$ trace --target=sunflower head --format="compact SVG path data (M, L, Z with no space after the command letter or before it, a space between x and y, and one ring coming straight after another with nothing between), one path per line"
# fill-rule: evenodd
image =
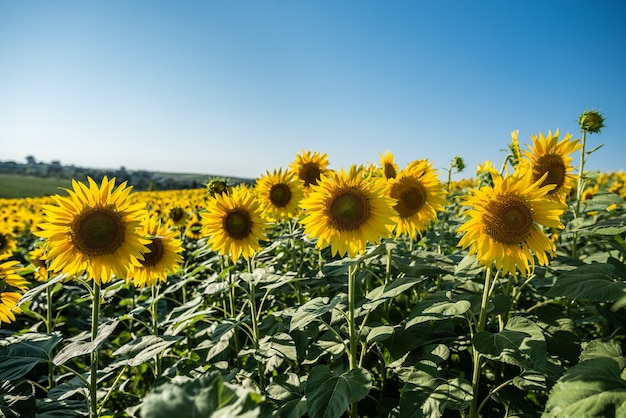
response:
M525 276L535 268L535 257L542 266L548 264L548 256L555 254L555 246L552 240L544 234L543 227L552 228L564 228L559 219L567 205L547 198L547 193L554 187L550 185L542 186L541 180L533 183L529 177L516 174L505 178L494 176L494 186L484 186L477 190L473 190L463 204L469 208L465 213L469 219L459 228L459 232L464 233L458 245L463 248L469 248L469 254L474 254L482 265L487 266L495 265L498 270L513 274L518 270Z
M304 183L304 187L308 188L312 185L317 184L323 174L327 173L329 163L327 154L318 152L306 151L303 150L301 154L296 154L296 159L290 165L290 170L294 172Z
M396 238L405 233L411 237L427 229L431 222L435 221L437 217L437 212L443 210L446 202L444 185L438 180L438 176L431 163L426 160L415 160L401 171L396 179L390 181L388 194L391 198L396 199L396 204L392 207L396 210L395 222Z
M579 118L579 123L581 130L585 131L589 133L600 133L602 128L604 127L604 117L600 112L591 110L587 110L581 114Z
M518 166L520 158L521 158L521 154L518 137L519 133L519 129L511 132L511 142L509 145L509 156L511 163L514 168Z
M148 242L137 229L146 214L144 207L145 203L133 203L129 197L132 187L126 187L126 181L115 188L115 179L110 180L105 176L100 187L92 178L88 178L88 185L72 180L73 190L66 189L68 196L55 196L56 205L44 205L44 221L39 225L40 229L34 233L47 240L49 267L51 271L65 273L69 276L79 275L86 272L89 279L105 283L111 280L114 275L122 278L126 276L127 267L141 258Z
M208 237L207 242L213 250L236 261L241 257L249 259L261 248L259 240L266 240L268 225L262 216L262 211L252 190L246 187L236 187L227 195L217 195L209 201L205 212L201 213L203 224L202 233Z
M339 172L333 172L321 177L319 184L313 186L311 191L303 200L301 205L304 211L304 217L301 221L307 235L318 239L317 248L323 248L331 244L332 254L355 256L365 251L368 242L373 243L379 242L381 238L388 237L390 233L388 227L393 224L392 218L394 214L393 206L395 200L387 196L387 184L385 179L366 176L356 166L352 166L347 173L343 169Z
M394 155L388 150L384 155L382 154L379 155L380 159L380 166L383 174L386 179L391 179L395 178L399 170L398 166L394 161Z
M299 204L303 197L304 193L304 182L291 171L285 171L278 169L271 173L268 171L256 181L255 190L261 205L262 212L267 219L271 221L280 221L290 219L298 215L300 211Z
M21 267L18 261L12 260L8 260L12 253L0 253L0 325L3 323L10 323L16 320L15 314L22 312L17 305L21 297L21 293L27 290L28 282L20 275Z
M542 179L540 185L545 186L552 185L553 187L548 193L548 197L555 200L566 201L570 190L573 186L575 180L574 176L570 174L573 170L571 153L579 149L582 146L579 140L571 140L571 134L567 133L563 139L559 141L559 130L557 129L553 135L549 130L547 137L540 133L539 136L532 135L533 144L528 151L525 151L523 157L520 161L520 171L528 173L534 183Z

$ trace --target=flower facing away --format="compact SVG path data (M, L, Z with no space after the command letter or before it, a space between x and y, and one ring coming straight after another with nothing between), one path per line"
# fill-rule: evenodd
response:
M307 151L302 151L302 154L296 154L296 160L290 164L290 168L304 183L305 188L308 188L312 185L317 184L323 174L327 173L329 164L328 159L328 155L324 153Z
M415 160L400 172L397 177L389 181L389 196L397 200L393 207L396 213L393 219L395 223L395 234L397 238L404 234L412 237L427 229L429 225L437 219L437 212L443 210L446 203L444 187L439 180L436 172L428 160Z
M150 242L138 228L146 215L145 203L130 203L129 195L132 189L123 182L115 189L115 178L109 179L104 176L100 188L92 178L88 178L89 185L72 180L72 190L65 189L69 196L54 196L56 205L44 205L43 220L35 234L47 240L49 267L50 272L58 272L73 276L87 273L87 280L93 279L96 283L108 283L115 276L125 279L128 266L135 263L147 250L146 245Z
M235 262L241 257L249 259L261 248L259 240L266 240L269 226L263 218L260 206L251 190L245 187L238 187L232 189L230 194L217 195L208 201L206 211L201 213L203 224L202 233L208 237L207 242L213 250L225 256L229 256Z
M574 185L575 177L569 173L574 170L571 164L572 158L569 154L579 149L583 145L577 140L571 140L571 134L567 133L563 139L559 142L559 131L557 128L554 135L549 130L547 137L540 133L539 137L532 135L533 146L528 150L524 151L524 157L520 162L520 171L531 174L533 183L544 177L544 179L540 186L551 185L556 186L546 194L549 198L563 202L567 200L570 190Z
M290 171L283 172L282 169L272 171L272 173L268 172L256 181L255 189L264 215L269 221L281 221L290 219L295 217L300 213L300 208L299 204L303 197L303 190L304 186L303 181Z
M313 186L307 197L304 198L301 205L305 215L301 221L304 227L304 232L311 237L318 238L316 248L323 248L330 245L333 256L337 254L343 256L347 253L351 258L365 251L367 243L375 243L390 235L389 226L393 224L394 208L395 200L387 196L387 181L381 177L362 176L362 172L353 165L347 173L343 169L339 172L332 172L321 177L319 184Z
M34 274L34 278L38 281L44 281L48 280L48 272L46 259L47 255L47 249L46 245L39 245L29 252L29 258L30 262L35 268Z
M543 233L542 226L550 228L563 228L559 218L566 208L565 204L546 198L553 185L542 186L543 178L533 183L529 176L512 175L505 178L494 176L494 186L484 186L472 192L466 199L464 206L470 207L465 213L469 218L457 231L464 233L458 245L463 248L469 248L469 255L475 254L481 265L489 267L495 263L495 267L505 273L515 273L517 269L526 277L535 267L535 256L540 265L548 265L548 255L555 255L555 244Z
M151 216L144 222L143 229L144 233L148 236L150 241L147 245L148 252L143 252L143 259L137 260L129 269L127 277L127 281L140 288L147 286L154 286L160 282L166 282L168 274L175 272L181 265L183 261L182 253L183 249L181 240L179 239L177 230L173 228L168 228L167 224L162 224L157 216Z
M380 153L380 163L381 169L383 174L386 179L392 179L396 177L399 170L398 166L394 161L394 155L388 150L384 155Z
M15 313L20 313L21 311L17 304L21 296L21 292L26 291L28 282L21 276L17 273L20 269L19 262L14 260L6 260L12 255L9 253L0 253L0 326L3 322L8 323L15 321Z

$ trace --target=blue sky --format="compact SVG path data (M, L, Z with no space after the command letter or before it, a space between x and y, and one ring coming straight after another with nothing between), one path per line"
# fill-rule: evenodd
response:
M0 160L24 161L28 154L45 163L54 160L81 166L199 173L254 178L271 169L288 166L303 149L328 153L331 168L346 168L353 164L377 163L380 154L391 150L401 168L412 160L428 158L442 175L455 155L463 156L468 167L460 177L473 177L476 165L490 158L499 167L512 130L518 130L521 144L530 143L530 135L557 129L580 137L577 118L586 109L600 110L607 119L602 134L589 137L589 148L604 144L590 159L586 168L613 171L626 169L626 2L620 1L388 1L348 0L64 1L0 0Z

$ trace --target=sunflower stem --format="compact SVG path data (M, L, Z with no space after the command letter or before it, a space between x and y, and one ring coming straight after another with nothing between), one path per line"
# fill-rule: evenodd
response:
M348 311L349 333L349 346L350 354L349 356L350 370L354 370L358 367L357 356L357 340L355 320L355 303L356 273L358 269L358 264L349 264L348 275ZM358 414L357 403L352 403L350 409L350 417L357 418Z
M472 381L473 397L470 408L469 418L477 418L478 396L478 392L480 380L481 368L481 356L474 346L473 351L473 370ZM486 268L485 281L484 285L480 312L475 334L484 331L487 317L487 309L488 303L492 289L490 281L491 281L491 268Z
M98 349L96 347L91 354L90 371L90 383L89 387L90 397L90 418L98 418L99 416L97 401L97 382L98 360ZM92 309L91 340L92 344L96 340L98 332L99 323L100 303L101 296L100 293L100 283L93 278Z
M258 318L255 296L256 290L254 280L252 277L249 282L249 300L251 311L252 333L253 341L255 350L259 351L259 341ZM262 354L258 353L257 356L257 369L259 381L259 387L261 391L265 391L265 377L264 364L260 359Z
M52 314L53 311L52 306L52 291L51 286L46 286L46 301L47 305L46 314L46 330L48 334L52 334L54 330L54 326ZM54 364L51 360L48 363L48 389L53 388L55 384L54 377Z
M158 294L159 292L158 285L154 285L156 286L151 286L152 299L152 303L150 306L150 311L152 322L152 334L157 338L159 334L158 325ZM154 358L155 362L155 366L154 370L155 378L159 378L161 371L161 357L158 353Z
M582 131L582 145L580 149L580 160L578 172L578 178L576 194L576 200L574 214L574 218L578 218L580 215L581 201L583 194L583 188L585 187L584 168L586 158L585 151L587 132L584 128ZM578 236L577 231L573 231L572 238L572 258L577 258L578 254L577 241Z

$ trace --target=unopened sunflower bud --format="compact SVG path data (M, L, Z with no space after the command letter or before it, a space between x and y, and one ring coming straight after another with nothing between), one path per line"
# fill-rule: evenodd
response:
M207 191L212 198L216 195L228 195L231 187L225 179L221 178L214 178L209 181L206 185Z
M455 168L456 168L459 173L463 171L465 168L465 164L463 158L460 156L456 156L453 158L452 167Z
M604 126L604 118L599 112L587 110L581 114L579 118L579 124L582 130L591 133L599 133Z

